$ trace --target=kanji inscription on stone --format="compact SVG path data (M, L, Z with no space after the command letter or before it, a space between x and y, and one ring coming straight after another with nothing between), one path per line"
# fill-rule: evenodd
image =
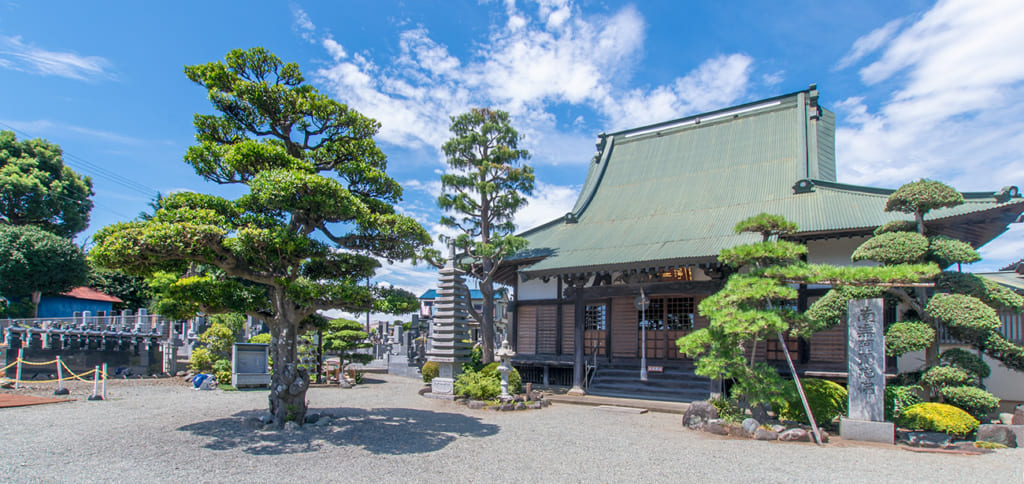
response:
M884 418L885 360L883 322L883 299L851 300L848 305L848 367L849 419L864 420L882 422Z

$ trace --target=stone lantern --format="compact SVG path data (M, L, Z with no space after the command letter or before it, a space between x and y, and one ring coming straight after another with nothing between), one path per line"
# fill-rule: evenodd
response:
M511 358L515 356L516 352L511 349L508 340L504 339L499 349L495 352L495 356L498 357L500 362L497 368L501 375L501 392L500 399L504 402L512 399L508 391L509 379L508 381L509 374L512 370L510 364Z

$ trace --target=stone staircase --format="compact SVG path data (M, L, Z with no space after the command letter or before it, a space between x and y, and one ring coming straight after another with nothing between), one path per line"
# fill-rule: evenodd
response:
M694 367L692 363L671 361L653 362L648 360L648 366L663 366L663 372L649 372L647 383L640 380L640 361L622 361L624 362L600 363L589 384L588 393L601 396L680 402L706 400L710 395L710 379L694 375Z

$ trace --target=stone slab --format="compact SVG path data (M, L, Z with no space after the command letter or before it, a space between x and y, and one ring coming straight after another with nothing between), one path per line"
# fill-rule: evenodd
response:
M643 408L623 407L616 406L610 405L600 405L594 408L599 410L618 413L639 414L644 414L648 412L648 409Z
M435 377L431 382L431 393L435 395L454 395L454 378Z
M843 440L876 442L883 443L894 444L895 438L895 427L893 423L889 422L880 422L850 419L843 417L840 422L840 434Z
M885 382L885 369L883 314L883 299L866 299L849 301L848 306L848 366L849 414L850 418L856 420L881 422L884 418L883 406Z

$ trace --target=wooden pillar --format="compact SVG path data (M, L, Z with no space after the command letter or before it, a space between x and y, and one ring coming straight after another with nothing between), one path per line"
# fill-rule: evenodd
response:
M583 276L573 277L574 295L574 359L573 385L567 394L572 395L581 396L587 394L583 388L585 373L584 341L585 317L585 306L583 288L586 282L587 278Z
M802 337L798 339L798 362L801 364L807 364L810 360L810 340ZM798 304L797 309L801 314L807 311L808 305L807 284L800 284L798 288Z
M563 280L562 276L558 276L556 289L557 295L556 317L555 326L555 355L562 355L563 351L563 303Z

